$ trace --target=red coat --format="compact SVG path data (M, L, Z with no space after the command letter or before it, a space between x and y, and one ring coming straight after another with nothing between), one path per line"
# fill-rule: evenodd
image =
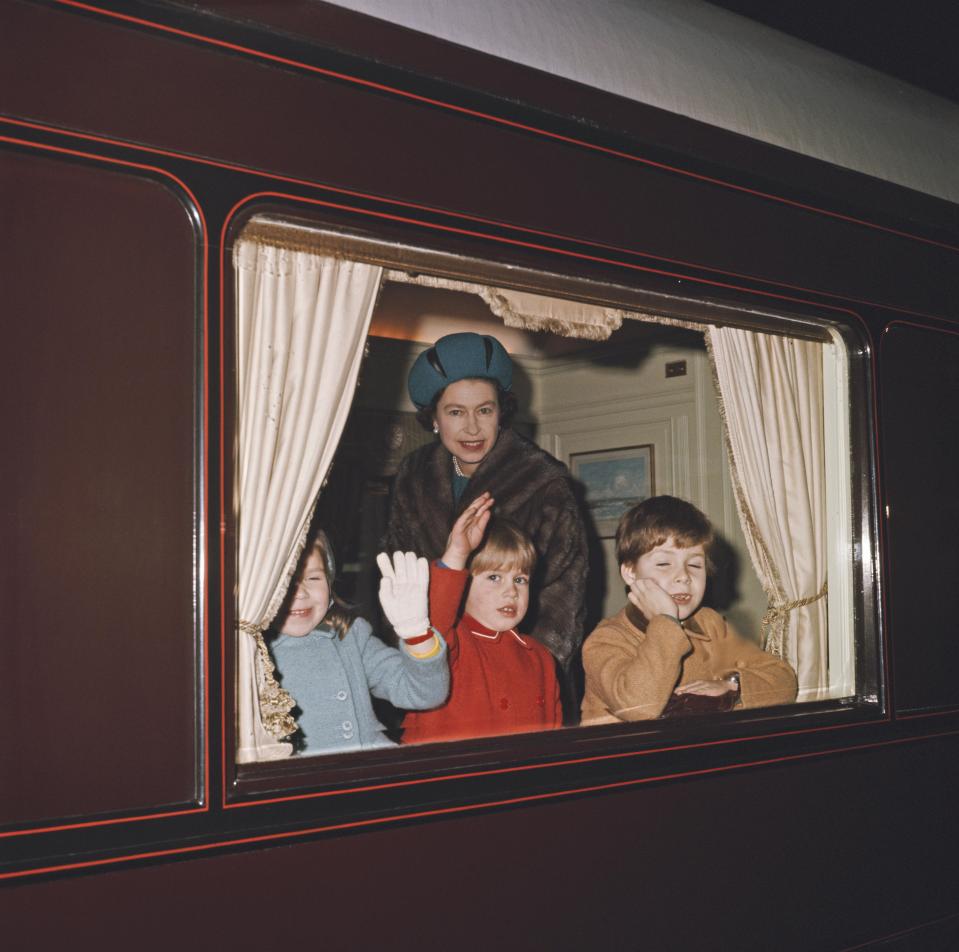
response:
M442 706L428 711L408 713L404 721L404 744L553 729L562 726L562 714L553 656L538 641L513 630L496 632L481 625L467 613L457 618L469 576L468 571L443 568L433 564L430 577L430 617L432 625L442 633L447 643L451 678L449 699Z

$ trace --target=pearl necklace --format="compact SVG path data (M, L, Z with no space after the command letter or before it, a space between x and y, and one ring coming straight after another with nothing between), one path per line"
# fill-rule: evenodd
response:
M454 471L457 476L461 478L468 478L467 475L463 473L460 467L459 462L456 456L451 454L452 458Z

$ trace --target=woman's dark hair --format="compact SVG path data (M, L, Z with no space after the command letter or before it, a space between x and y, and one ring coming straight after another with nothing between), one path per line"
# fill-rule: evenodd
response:
M501 427L508 428L518 408L518 400L513 390L504 390L494 379L481 377L479 378L467 378L487 381L495 387L499 412L499 422ZM416 411L416 419L425 430L432 432L434 419L437 407L446 388L442 388L433 398L429 406L421 408Z

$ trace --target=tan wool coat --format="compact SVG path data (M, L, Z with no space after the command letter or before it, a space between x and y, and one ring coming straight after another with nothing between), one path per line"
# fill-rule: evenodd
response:
M614 617L603 620L583 644L583 660L586 682L581 724L586 725L659 718L676 687L695 681L722 678L738 672L740 680L740 694L736 709L769 706L793 702L797 694L797 679L792 667L738 635L716 611L702 607L681 625L665 616L657 616L649 622L631 604Z

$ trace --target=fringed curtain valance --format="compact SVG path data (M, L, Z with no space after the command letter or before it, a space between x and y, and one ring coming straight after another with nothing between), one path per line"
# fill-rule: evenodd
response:
M499 288L455 279L422 274L412 274L398 270L389 270L384 276L386 280L476 294L484 300L494 315L500 318L506 326L534 331L546 331L563 336L594 340L606 340L614 330L619 329L624 318L630 316L626 311L569 300L560 299L530 292Z

